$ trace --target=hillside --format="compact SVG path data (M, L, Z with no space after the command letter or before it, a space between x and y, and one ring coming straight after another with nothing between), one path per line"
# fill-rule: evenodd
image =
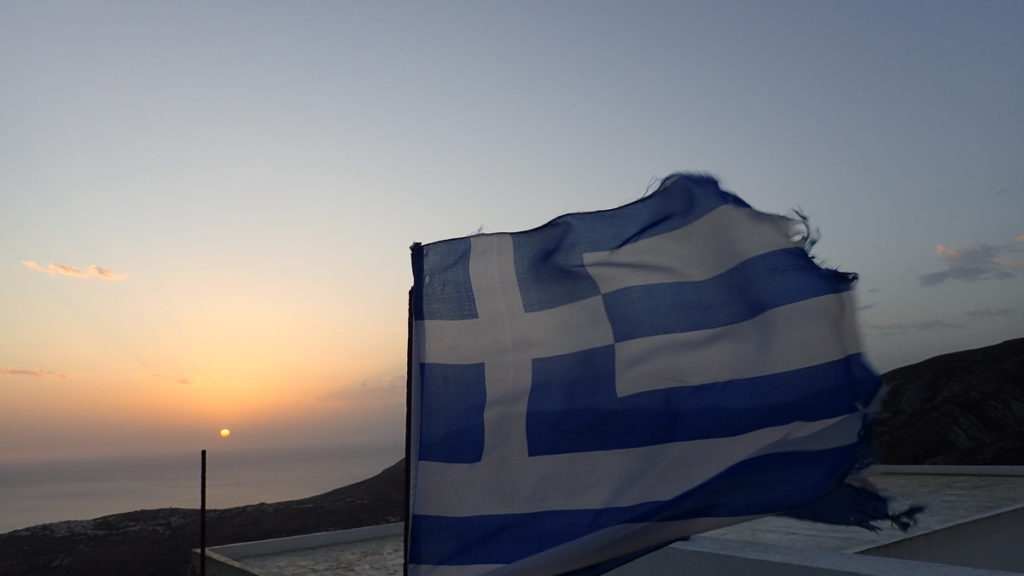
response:
M42 525L0 534L0 575L9 576L92 576L100 574L113 574L126 576L185 576L188 572L190 550L199 546L199 511L187 509L157 509L131 512L82 521L69 521ZM370 479L305 499L208 511L207 520L208 546L341 529L401 521L404 507L404 462L399 462Z
M876 429L876 438L882 462L887 464L1024 465L1024 337L987 347L942 355L883 374L886 391Z

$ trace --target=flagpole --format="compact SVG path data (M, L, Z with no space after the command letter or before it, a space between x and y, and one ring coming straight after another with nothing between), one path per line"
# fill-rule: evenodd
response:
M406 412L405 455L405 496L404 519L404 538L405 548L403 556L403 576L408 576L408 553L411 506L410 496L411 484L411 435L412 413L412 355L414 320L413 307L414 289L409 289L408 310L407 361ZM417 251L420 247L419 242L412 245L413 257L415 261Z
M201 479L200 504L200 576L206 576L206 460L207 452L204 448L201 452Z

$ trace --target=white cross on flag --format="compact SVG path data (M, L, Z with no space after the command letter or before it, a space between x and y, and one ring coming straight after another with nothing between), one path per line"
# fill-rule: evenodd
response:
M647 197L613 210L564 215L532 231L479 235L414 246L410 375L410 510L406 557L409 574L436 576L598 574L681 537L762 515L794 511L841 486L862 452L867 411L881 384L863 358L854 319L853 276L817 266L793 232L798 220L758 212L707 176L675 175Z

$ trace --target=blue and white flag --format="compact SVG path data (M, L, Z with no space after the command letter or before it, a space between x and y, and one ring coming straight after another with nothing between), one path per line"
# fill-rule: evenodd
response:
M799 509L842 484L861 453L867 412L882 383L864 360L854 318L851 276L819 267L808 254L791 218L758 212L707 176L675 175L647 197L613 210L564 215L532 231L479 235L414 246L410 375L410 509L406 555L410 576L598 574L679 538L756 517Z

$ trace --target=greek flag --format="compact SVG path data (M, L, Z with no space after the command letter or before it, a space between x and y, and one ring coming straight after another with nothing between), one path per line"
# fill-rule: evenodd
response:
M799 510L841 486L862 453L867 410L880 388L880 379L866 364L855 327L852 276L819 267L809 256L794 219L759 212L706 176L674 175L643 199L612 210L566 215L526 232L478 235L413 246L409 435L410 489L406 558L408 574L436 576L598 574L682 537L759 516Z

